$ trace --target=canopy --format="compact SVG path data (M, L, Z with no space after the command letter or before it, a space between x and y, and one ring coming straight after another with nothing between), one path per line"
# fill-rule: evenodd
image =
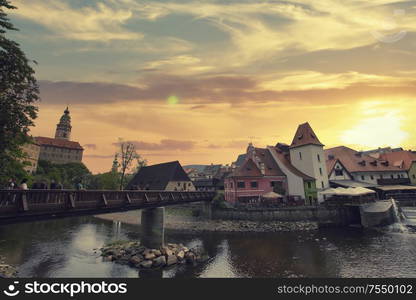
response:
M339 187L337 188L330 188L320 193L323 195L328 195L347 196L358 196L370 194L375 194L376 192L372 190L365 188L361 187L357 187L343 188Z
M271 191L271 192L266 193L261 196L264 198L268 198L272 199L279 198L283 198L283 196L277 193Z

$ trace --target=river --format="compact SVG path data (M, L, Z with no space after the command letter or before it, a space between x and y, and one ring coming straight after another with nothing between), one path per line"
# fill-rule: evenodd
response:
M77 217L64 219L0 226L0 254L8 264L16 266L19 271L18 277L182 277L358 277L416 277L416 234L412 232L364 231L357 229L330 229L308 232L255 233L182 233L175 230L166 230L166 242L182 243L189 247L202 245L212 258L207 262L193 267L186 265L175 266L163 271L139 271L131 267L110 262L103 262L99 251L95 250L110 241L140 239L138 226L103 220L92 217Z

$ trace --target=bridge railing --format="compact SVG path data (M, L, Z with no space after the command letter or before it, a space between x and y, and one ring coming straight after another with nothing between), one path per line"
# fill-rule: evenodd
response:
M25 214L29 215L33 214L62 213L62 212L91 210L97 211L104 210L128 209L164 206L185 203L201 201L210 201L215 196L215 192L204 192L200 191L190 192L164 191L112 191L102 190L98 191L90 190L86 191L64 190L0 190L0 217Z

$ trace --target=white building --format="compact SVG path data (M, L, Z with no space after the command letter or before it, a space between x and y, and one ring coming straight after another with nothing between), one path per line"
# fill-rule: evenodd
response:
M410 180L406 171L398 166L390 163L389 161L376 158L373 157L344 146L337 147L325 150L325 156L328 172L329 180L334 181L348 180L370 184L379 185L401 184L405 184Z

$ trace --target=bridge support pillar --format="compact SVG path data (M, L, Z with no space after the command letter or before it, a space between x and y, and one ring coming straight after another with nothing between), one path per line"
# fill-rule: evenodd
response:
M147 248L158 249L164 245L164 216L165 210L163 206L158 208L153 208L143 209L141 212L141 226L142 230L141 239L141 244Z
M203 216L207 219L212 219L212 206L210 201L204 201L202 205Z

